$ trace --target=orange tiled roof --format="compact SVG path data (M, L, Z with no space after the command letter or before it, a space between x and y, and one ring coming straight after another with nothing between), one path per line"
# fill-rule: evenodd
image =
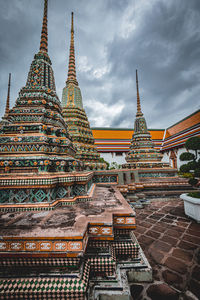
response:
M95 138L95 144L97 147L98 151L103 152L114 152L118 151L127 152L129 151L130 143L132 136L134 131L128 128L93 128L92 130L94 138ZM156 129L154 130L149 130L151 134L153 140L155 144L156 148L160 148L162 143L162 141L164 134L164 129Z
M200 121L200 110L199 110L194 113L190 115L184 119L175 124L168 128L167 127L166 136L165 138L167 138L182 131L191 127L199 123Z
M157 149L168 150L175 147L182 147L187 139L191 137L200 135L200 109L184 119L166 129L166 135L164 129L149 129L152 139ZM129 128L92 128L93 135L95 139L95 144L99 152L114 152L118 151L127 152L130 146L130 142L134 131Z
M134 131L130 129L112 128L92 128L93 135L95 139L104 139L102 140L109 139L126 139L130 140L132 137ZM157 139L162 140L163 138L164 133L164 129L157 129L153 130L149 129L152 139Z

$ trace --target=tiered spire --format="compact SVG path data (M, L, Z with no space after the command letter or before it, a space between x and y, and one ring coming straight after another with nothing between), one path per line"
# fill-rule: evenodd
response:
M143 114L141 110L140 100L139 89L138 78L137 69L136 71L136 82L137 96L137 111L136 116L142 116Z
M127 163L123 166L130 168L149 168L166 167L167 164L161 162L162 154L158 150L153 147L155 146L152 141L151 136L148 130L145 118L141 110L138 79L137 69L136 71L136 78L137 100L137 110L134 127L134 133L132 137L130 148L126 158Z
M40 49L41 52L46 52L47 54L48 50L48 34L47 25L48 19L47 21L48 9L48 0L44 0L44 5L43 22L41 34Z
M74 148L61 112L60 102L56 93L56 89L51 61L47 52L47 10L48 1L44 0L44 10L42 31L41 36L40 49L38 53L34 55L29 71L26 85L20 91L15 106L9 110L9 97L10 81L9 79L8 97L6 111L10 114L5 120L9 121L0 128L0 136L1 140L0 151L1 156L0 161L0 173L5 171L5 166L9 172L22 173L60 172L71 168L70 163L74 160L75 152Z
M76 77L75 57L74 39L74 28L73 11L71 14L71 35L70 50L69 57L68 74L67 83L71 82L77 85L78 85L78 83Z
M63 109L62 111L65 122L67 123L69 132L72 138L73 143L77 149L75 158L83 162L85 167L91 169L103 169L107 166L100 162L100 156L94 144L94 139L87 116L83 107L81 91L78 85L76 77L75 61L74 40L74 26L73 13L72 11L71 20L71 36L70 47L69 62L68 77L66 82L66 86L63 88L62 99L62 103Z
M6 118L8 116L10 108L10 92L11 78L11 73L9 73L8 87L7 98L5 111L4 118Z

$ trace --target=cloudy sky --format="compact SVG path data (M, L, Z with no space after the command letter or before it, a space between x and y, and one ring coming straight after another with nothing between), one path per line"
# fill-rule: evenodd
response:
M200 0L79 0L49 0L49 14L48 18L49 38L49 54L53 64L58 95L60 100L67 76L68 59L70 36L70 24L71 10L75 15L75 41L77 77L82 93L84 106L92 127L133 127L136 109L135 69L138 68L142 109L145 115L149 128L166 128L200 108ZM15 102L20 88L25 85L28 72L34 54L38 53L43 11L43 0L0 0L0 99L1 103L0 110L2 116L4 112L7 91L8 73L12 72L11 107Z

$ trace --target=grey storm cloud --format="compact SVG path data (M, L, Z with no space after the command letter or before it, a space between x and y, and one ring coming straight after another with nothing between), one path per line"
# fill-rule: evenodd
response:
M199 67L200 55L200 0L101 0L97 1L91 0L49 0L48 28L49 44L49 54L53 64L58 95L60 100L67 76L70 35L70 13L74 10L76 63L77 77L82 93L84 106L92 126L133 127L136 107L135 69L138 68L141 103L149 128L165 128L185 117L199 108L200 80L200 71ZM0 112L4 114L7 91L8 73L12 72L11 99L11 106L14 105L20 88L25 85L30 65L34 55L38 52L42 22L43 0L0 0L0 99L1 103Z

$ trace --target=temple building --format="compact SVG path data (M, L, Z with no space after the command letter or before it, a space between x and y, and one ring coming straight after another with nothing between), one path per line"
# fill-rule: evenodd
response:
M186 151L184 144L188 138L196 136L200 136L200 110L198 110L193 113L180 120L176 123L170 126L165 129L148 128L153 142L156 149L162 153L163 155L161 162L169 163L171 167L177 168L179 169L182 163L179 158L180 154ZM124 164L127 153L128 154L134 130L130 128L114 128L96 127L92 128L94 139L95 137L95 144L100 154L104 159L110 163L115 162L118 164Z
M151 136L147 128L146 121L141 110L139 91L137 69L136 71L136 77L137 99L137 110L135 122L134 131L131 142L130 149L126 157L127 163L123 167L134 168L156 168L169 167L169 165L161 162L162 154L154 147L154 143L152 141Z
M44 9L40 48L31 65L26 85L20 91L14 107L9 110L9 99L7 103L5 119L7 122L0 129L0 229L0 299L65 299L74 300L97 299L109 291L115 294L115 299L130 299L130 293L128 282L134 282L139 270L141 276L143 272L148 280L152 282L152 270L140 247L134 234L136 226L135 212L117 188L121 174L107 171L76 171L84 166L76 157L76 151L63 118L60 102L56 93L53 71L48 53L48 39L47 22L48 0L44 0ZM69 70L69 80L66 88L72 89L72 94L79 90L74 76ZM99 155L95 154L96 160L90 160L98 164ZM73 25L72 27L72 42L73 40ZM73 101L79 98L72 97ZM91 141L92 135L90 130Z
M79 160L82 161L87 169L104 169L107 165L101 162L100 161L100 155L97 151L96 147L94 144L94 139L87 116L83 107L81 91L79 87L78 82L76 76L75 57L74 38L74 30L73 13L72 11L71 22L71 37L69 58L68 77L66 83L66 85L63 89L62 99L63 115L68 127L71 136L74 144L76 148L76 153L75 157Z

